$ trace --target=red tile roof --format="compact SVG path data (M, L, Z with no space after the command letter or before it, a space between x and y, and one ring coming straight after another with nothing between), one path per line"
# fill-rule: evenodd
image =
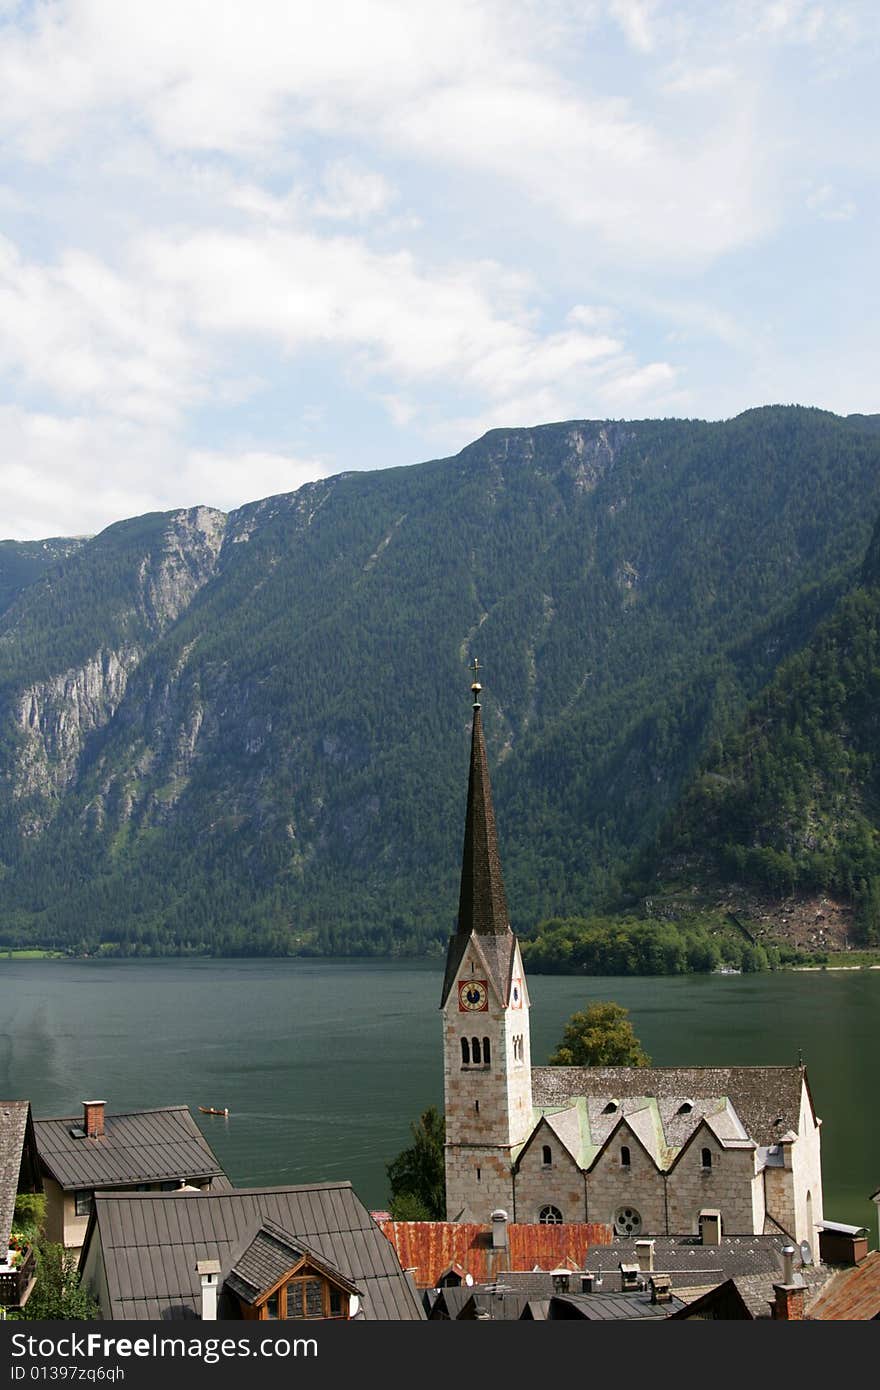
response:
M812 1320L873 1320L880 1317L880 1251L871 1251L858 1265L835 1276L830 1282L821 1296L808 1310L807 1317Z
M475 1283L490 1282L502 1271L530 1271L537 1267L547 1271L567 1265L582 1269L589 1246L611 1244L613 1229L602 1223L542 1224L508 1224L508 1249L493 1250L491 1224L438 1222L379 1221L380 1228L393 1245L403 1268L412 1270L416 1285L421 1288L435 1287L440 1276L455 1265L471 1275Z

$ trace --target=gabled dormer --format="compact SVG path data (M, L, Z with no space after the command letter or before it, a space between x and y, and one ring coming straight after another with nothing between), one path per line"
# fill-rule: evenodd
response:
M262 1223L235 1257L224 1282L224 1295L237 1301L242 1318L250 1320L350 1319L358 1313L362 1292L320 1253L268 1220Z

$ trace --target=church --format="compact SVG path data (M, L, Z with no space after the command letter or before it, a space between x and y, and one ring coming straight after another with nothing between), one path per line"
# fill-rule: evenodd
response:
M481 718L480 685L475 679L469 780L457 931L449 941L441 1003L444 1021L445 1161L447 1220L487 1223L499 1208L515 1223L608 1222L619 1236L696 1234L715 1241L726 1235L780 1233L817 1251L817 1228L823 1221L820 1131L804 1066L688 1067L531 1067L529 997L518 941L509 924Z

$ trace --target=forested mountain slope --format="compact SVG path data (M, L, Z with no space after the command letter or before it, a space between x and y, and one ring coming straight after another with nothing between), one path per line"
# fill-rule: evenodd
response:
M675 875L697 882L708 873L715 883L740 882L779 896L819 892L841 895L855 906L853 937L868 945L880 945L880 523L855 582L801 652L786 660L739 724L713 746L677 812L663 829L653 869L661 879Z
M651 838L717 736L804 643L854 580L880 507L880 436L873 416L848 419L797 407L772 407L718 425L694 421L580 422L492 432L453 458L379 473L347 473L224 515L204 508L123 522L75 548L21 590L0 619L0 941L117 942L122 949L413 950L445 938L454 921L467 763L469 661L477 654L484 669L484 711L511 913L519 930L550 912L581 911L612 889L628 853Z

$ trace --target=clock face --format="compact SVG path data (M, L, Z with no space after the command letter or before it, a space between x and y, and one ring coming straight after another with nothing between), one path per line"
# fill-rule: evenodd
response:
M487 980L467 980L461 982L459 986L459 1010L469 1012L488 1010L488 993Z

